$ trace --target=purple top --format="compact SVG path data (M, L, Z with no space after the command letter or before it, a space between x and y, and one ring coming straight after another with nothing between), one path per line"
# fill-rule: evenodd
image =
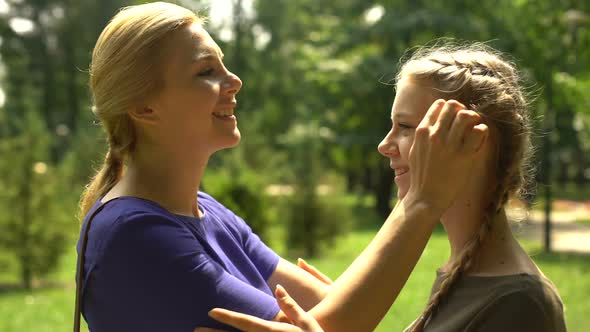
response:
M191 332L197 326L236 331L232 328L216 322L207 316L208 311L215 307L226 308L270 320L278 314L279 308L266 281L274 271L279 261L279 256L266 246L244 221L207 194L199 192L198 197L199 206L204 214L203 218L197 218L173 214L152 201L134 197L120 197L107 202L103 209L95 216L90 230L85 258L82 298L82 312L92 332L139 331L145 332L154 331ZM86 227L88 216L101 205L99 200L88 214L82 228L82 235Z

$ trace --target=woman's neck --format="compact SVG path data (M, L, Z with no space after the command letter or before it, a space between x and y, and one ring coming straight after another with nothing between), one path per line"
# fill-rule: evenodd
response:
M198 209L197 194L201 180L208 162L208 157L192 158L181 157L159 151L148 151L137 148L132 158L128 161L126 169L121 180L106 196L105 200L121 196L131 196L144 198L154 201L172 213L190 216L201 216L202 212Z

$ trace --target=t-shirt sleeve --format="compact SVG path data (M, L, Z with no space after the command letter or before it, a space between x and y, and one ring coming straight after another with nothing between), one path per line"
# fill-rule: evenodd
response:
M547 332L555 332L553 324L547 321L547 314L542 303L533 296L524 291L517 291L502 296L488 306L477 315L475 331L480 332L495 332L499 331L506 332L520 332L524 331Z
M191 331L198 326L209 327L231 331L236 330L213 321L206 314L217 306L267 319L271 319L275 317L279 309L273 297L245 283L228 273L206 254L191 232L182 225L163 216L146 214L134 216L119 224L105 250L101 272L108 287L100 291L111 298L116 298L111 308L112 314L107 316L116 317L118 311L123 313L120 322L113 322L109 331Z
M264 280L268 280L276 268L281 257L271 249L262 241L258 235L253 232L250 226L240 217L234 214L236 220L241 233L245 253L246 253L264 279Z

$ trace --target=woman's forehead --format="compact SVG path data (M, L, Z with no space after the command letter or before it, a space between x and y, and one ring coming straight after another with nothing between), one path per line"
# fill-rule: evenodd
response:
M203 27L199 23L195 23L180 30L170 41L169 49L172 51L170 55L174 58L174 62L182 66L191 65L201 60L209 58L223 58L223 53L219 47Z

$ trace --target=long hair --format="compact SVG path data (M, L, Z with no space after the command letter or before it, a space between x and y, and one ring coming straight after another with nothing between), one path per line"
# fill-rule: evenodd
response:
M473 266L477 251L491 229L495 216L502 211L510 197L522 194L531 171L529 162L532 154L531 129L528 104L515 66L497 51L483 44L473 44L465 46L452 44L419 49L407 62L402 64L397 81L408 79L433 89L445 99L455 99L481 115L483 120L490 129L494 143L494 172L493 194L484 211L484 217L478 230L462 250L458 258L451 266L439 288L431 297L422 314L414 324L412 331L417 332L422 331L431 317L436 314L436 309L460 277Z
M96 200L108 192L121 179L126 159L133 150L136 142L136 134L127 112L141 105L148 96L156 94L162 89L163 83L161 66L164 53L162 45L166 37L174 31L196 22L201 23L202 19L192 11L173 4L162 2L156 2L147 4L125 7L118 12L101 33L93 50L90 68L90 85L93 102L92 111L99 120L107 135L108 149L103 164L86 187L80 201L79 217L83 219Z

